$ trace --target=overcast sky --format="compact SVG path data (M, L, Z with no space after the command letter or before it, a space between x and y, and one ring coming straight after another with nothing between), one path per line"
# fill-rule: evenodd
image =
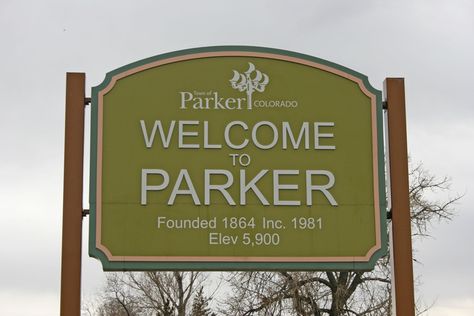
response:
M137 60L174 50L213 45L252 45L290 50L315 56L335 62L367 75L373 86L381 90L384 78L397 76L406 78L409 149L413 162L422 162L434 175L452 177L451 194L466 194L457 205L455 218L449 223L435 223L431 229L433 237L417 245L417 258L422 262L414 267L422 282L418 289L420 299L428 305L435 303L427 315L434 316L448 315L461 316L474 315L474 247L472 241L474 218L471 206L474 202L472 175L474 124L473 78L474 70L474 2L470 0L328 1L309 0L305 1L206 1L77 1L51 0L37 1L1 0L0 5L0 215L0 304L3 315L54 315L59 313L59 302L64 122L65 72L71 71L86 72L88 89L100 83L108 71ZM103 274L99 263L88 256L84 248L83 292L86 297L92 296L103 283Z

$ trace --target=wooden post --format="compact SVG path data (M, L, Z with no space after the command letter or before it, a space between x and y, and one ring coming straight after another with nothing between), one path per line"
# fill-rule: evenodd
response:
M81 309L81 257L82 235L82 213L83 209L82 205L83 193L83 162L84 128L85 86L85 73L67 73L66 80L66 103L65 136L64 177L63 200L62 252L61 273L61 287L60 316L79 316Z
M393 278L392 285L395 287L393 292L395 296L392 301L396 311L396 315L403 316L415 316L413 273L411 228L409 196L408 163L406 126L404 78L387 78L384 83L384 90L386 97L388 117L388 127L391 193L392 211L392 237L393 263L394 271L392 272Z

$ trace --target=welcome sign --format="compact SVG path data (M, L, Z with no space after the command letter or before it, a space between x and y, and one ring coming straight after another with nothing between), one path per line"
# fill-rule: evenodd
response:
M381 93L371 86L365 76L349 69L314 57L286 51L254 47L212 47L173 52L136 62L108 73L103 83L93 89L92 104L90 202L91 208L90 255L100 259L105 270L216 270L249 269L260 270L371 269L386 250L385 196Z

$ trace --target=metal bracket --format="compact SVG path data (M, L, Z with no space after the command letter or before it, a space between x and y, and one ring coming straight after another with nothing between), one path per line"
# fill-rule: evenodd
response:
M83 210L82 211L82 217L86 217L90 214L90 210L89 209L85 209Z
M91 103L91 97L85 97L84 100L84 104L86 105L90 105Z
M385 110L389 109L388 108L388 102L387 101L383 101L382 104L382 108Z
M386 214L387 219L391 220L392 218L392 210L389 210Z

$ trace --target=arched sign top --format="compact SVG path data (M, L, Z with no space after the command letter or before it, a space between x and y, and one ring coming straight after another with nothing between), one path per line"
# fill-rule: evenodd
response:
M99 89L103 89L119 79L144 70L163 65L187 60L203 58L218 57L245 56L288 61L320 69L343 77L358 83L362 90L375 95L381 93L371 85L366 75L338 64L313 56L286 50L271 48L251 46L212 46L181 50L154 56L137 61L118 68L106 74L104 81L95 88Z
M184 269L214 270L245 269L261 270L276 269L301 270L342 269L370 269L386 251L385 196L381 93L370 85L366 76L347 68L315 57L287 51L259 47L222 46L184 50L151 57L119 68L108 73L104 81L92 92L90 201L91 207L90 255L101 259L105 270Z

